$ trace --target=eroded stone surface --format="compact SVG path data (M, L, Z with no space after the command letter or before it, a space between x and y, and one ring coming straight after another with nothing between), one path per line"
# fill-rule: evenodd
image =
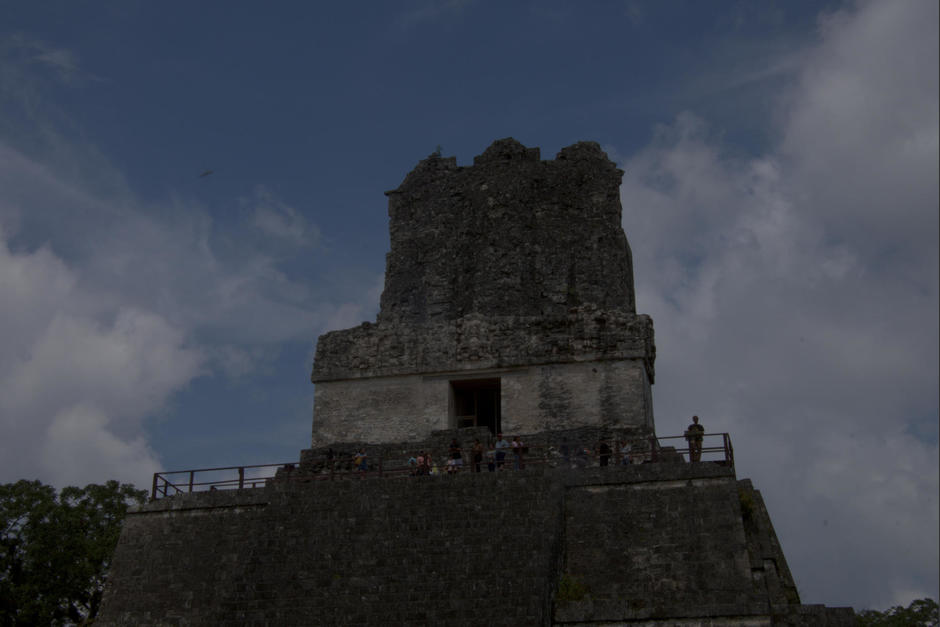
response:
M582 306L558 316L485 316L477 312L458 319L433 321L422 324L404 323L367 323L354 328L325 334L319 338L312 379L314 383L336 380L433 372L515 367L538 364L629 359L642 360L652 383L654 376L655 347L652 319L648 316Z
M379 323L453 320L477 313L487 316L566 316L570 308L585 304L632 313L635 309L631 251L621 226L619 187L622 174L594 142L583 142L562 150L554 161L539 161L537 149L528 149L511 138L495 142L471 167L457 167L455 160L432 157L418 164L398 189L388 192L391 242Z

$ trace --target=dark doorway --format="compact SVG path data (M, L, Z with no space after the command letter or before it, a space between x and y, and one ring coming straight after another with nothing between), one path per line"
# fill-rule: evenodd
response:
M457 381L451 381L451 387L453 398L452 410L454 419L453 424L459 428L479 426L487 426L493 435L501 430L500 397L500 378L493 379L477 379Z

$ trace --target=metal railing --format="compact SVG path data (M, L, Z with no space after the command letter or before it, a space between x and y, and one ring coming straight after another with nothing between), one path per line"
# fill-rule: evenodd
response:
M734 468L734 458L730 435L726 433L703 434L703 440L698 450L698 460L693 460L693 454L691 443L687 441L687 447L674 449L677 454L687 456L685 461L704 461L719 462ZM656 452L667 448L661 444L665 441L686 440L686 436L666 436L657 438L658 446L653 447L654 460L658 462Z
M449 453L436 458L445 462L429 465L426 473L415 464L403 462L401 454L389 459L380 456L366 457L364 462L356 456L325 457L302 469L299 463L263 464L156 472L153 477L151 500L191 492L262 487L273 481L297 481L308 482L328 480L369 479L475 472L472 454L464 453L463 465L456 468L448 466ZM584 468L600 465L613 465L692 461L694 452L690 445L683 448L671 446L672 441L685 440L685 436L666 436L632 443L626 456L616 442L608 442L608 452L602 454L599 441L588 446L577 443L568 445L567 455L558 444L540 447L529 447L518 461L511 449L501 449L506 455L499 461L493 448L486 449L478 472L506 471L533 466ZM733 450L729 433L704 434L698 461L734 466Z
M241 489L247 487L259 487L275 476L274 474L262 476L251 476L252 472L267 472L260 469L272 469L287 468L295 466L294 462L286 464L267 464L194 469L179 471L165 471L155 473L153 477L151 496L152 500L177 494L216 489ZM234 470L234 476L223 476L222 478L202 477L197 478L197 473L204 475L208 473L231 475ZM246 470L250 471L246 478Z

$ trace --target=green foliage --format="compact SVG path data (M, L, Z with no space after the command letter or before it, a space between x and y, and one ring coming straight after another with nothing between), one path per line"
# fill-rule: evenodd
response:
M66 487L57 495L54 489L39 482L22 480L15 483L0 485L0 625L49 625L82 623L97 615L104 583L128 504L145 502L148 493L111 480L104 485L91 484L83 488Z
M936 627L938 623L938 604L934 599L925 598L915 600L906 608L899 606L895 606L883 612L868 610L857 612L858 624L862 627Z
M560 579L558 589L556 596L556 600L562 602L567 602L580 601L588 594L588 590L586 586L578 580L565 572Z

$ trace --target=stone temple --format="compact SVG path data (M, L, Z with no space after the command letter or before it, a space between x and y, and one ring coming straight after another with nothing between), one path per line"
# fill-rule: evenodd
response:
M582 142L562 150L554 161L540 161L539 151L507 138L494 143L468 167L458 167L455 158L430 157L419 164L396 190L388 192L391 243L378 323L326 334L319 339L312 378L316 386L313 445L356 440L375 442L418 440L437 430L477 426L487 426L491 432L531 433L592 425L653 432L651 391L655 354L651 318L636 314L631 251L621 226L620 172L595 143Z
M436 154L424 159L388 197L391 242L378 320L320 336L311 378L316 387L311 447L301 452L300 460L261 477L255 468L235 467L232 480L199 470L156 475L152 501L129 514L115 554L98 624L104 625L736 625L855 625L853 610L802 604L763 500L750 481L737 479L728 435L700 461L655 434L651 390L654 379L655 345L651 318L636 312L631 251L621 226L620 181L622 174L594 142L576 143L544 162L536 149L506 138L495 142L468 167ZM479 471L414 477L407 458L422 450L447 459L451 438L462 440L466 459L473 440L491 447L498 432L520 436L530 449L526 463L483 463ZM631 452L608 465L597 457L600 442L627 443ZM346 455L366 453L354 467Z

